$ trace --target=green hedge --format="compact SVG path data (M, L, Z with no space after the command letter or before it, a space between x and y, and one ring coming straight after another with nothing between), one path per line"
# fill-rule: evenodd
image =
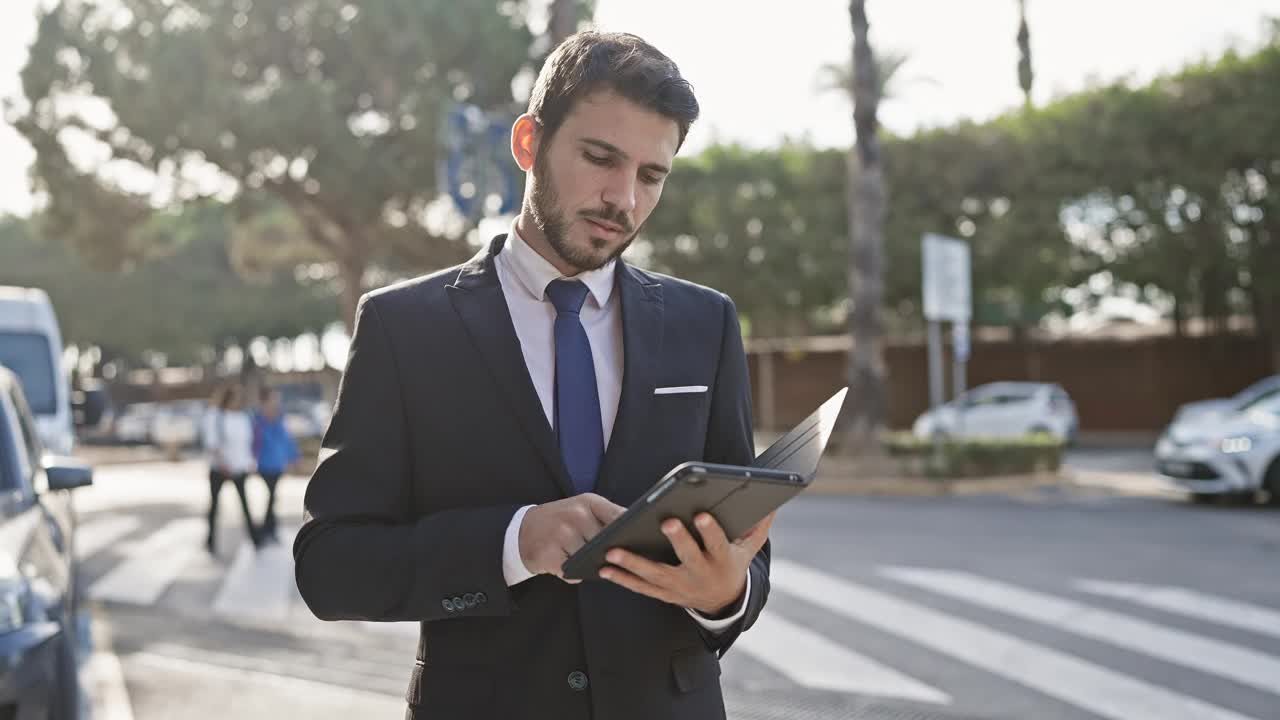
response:
M890 456L899 459L904 475L935 477L981 477L1058 471L1061 465L1064 443L1060 438L1047 434L1039 434L1008 438L981 437L949 438L942 441L940 456L936 457L932 439L918 437L910 433L893 433L883 437L883 445Z

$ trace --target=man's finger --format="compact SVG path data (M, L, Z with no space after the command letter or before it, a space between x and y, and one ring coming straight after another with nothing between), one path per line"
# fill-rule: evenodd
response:
M723 529L713 516L708 513L700 513L695 519L695 524L707 552L714 557L721 558L728 552L729 541Z
M625 512L626 508L620 506L615 504L603 497L592 493L583 496L588 508L599 522L603 525L607 525Z
M735 542L740 546L751 549L755 552L759 551L767 540L769 532L777 511L775 510L750 529L743 537Z
M655 586L664 587L669 583L668 579L672 566L654 562L638 555L614 547L606 554L606 561Z
M662 531L666 535L682 565L693 567L701 567L705 562L705 558L697 542L685 527L682 521L671 517L662 524Z
M664 589L646 581L639 577L617 567L608 567L600 570L600 576L604 579L614 583L639 594L672 604L677 604L675 596Z

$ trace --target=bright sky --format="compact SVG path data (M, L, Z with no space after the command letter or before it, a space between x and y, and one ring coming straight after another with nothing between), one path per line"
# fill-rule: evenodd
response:
M644 37L672 57L695 87L703 112L686 149L695 151L716 139L766 147L786 136L807 136L820 145L847 145L851 139L849 109L839 96L817 92L820 66L848 59L851 40L847 0L791 0L779 4L741 0L597 0L596 22L604 29L629 31ZM1231 47L1252 48L1261 40L1264 16L1280 16L1280 0L1226 0L1222 2L1173 3L1166 0L1027 0L1035 74L1034 98L1038 103L1085 86L1090 79L1147 78ZM944 124L962 117L988 118L1022 102L1016 76L1016 0L869 0L872 44L910 55L896 98L882 108L882 122L895 133L909 133L917 127ZM34 32L34 0L0 0L0 97L11 98L19 91L18 75ZM0 123L0 212L28 212L31 204L26 175L33 154L12 129Z

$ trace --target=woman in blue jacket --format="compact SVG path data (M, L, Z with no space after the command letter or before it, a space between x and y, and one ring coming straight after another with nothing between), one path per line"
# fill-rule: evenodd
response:
M269 387L262 387L260 395L260 406L254 417L254 445L258 472L266 484L269 492L267 505L260 532L264 541L278 542L275 508L276 489L280 478L300 457L297 445L285 427L279 392Z

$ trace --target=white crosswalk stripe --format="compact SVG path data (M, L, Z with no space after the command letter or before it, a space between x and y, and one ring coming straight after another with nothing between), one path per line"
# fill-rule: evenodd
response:
M1170 662L1220 676L1273 693L1280 694L1280 659L1252 650L1183 631L1164 627L1140 619L961 572L916 568L883 568L882 574L900 581L975 604Z
M1126 600L1140 605L1213 623L1280 638L1280 611L1275 610L1178 587L1136 584L1085 579L1074 582L1076 588L1092 594Z
M289 529L279 533L280 542L257 549L249 542L241 543L213 604L214 613L224 617L270 621L284 621L289 617L294 585L293 561L290 549L297 529Z
M831 612L878 629L1021 684L1062 701L1113 720L1246 720L1242 714L1119 673L1110 669L1017 637L919 605L786 560L774 559L770 579L774 590L799 597Z
M877 570L898 588L878 589L778 557L772 567L773 600L752 629L740 637L732 653L743 663L727 665L726 684L735 683L734 673L756 673L759 687L786 687L944 705L966 704L975 696L971 677L953 687L951 671L922 659L931 654L983 672L994 683L1011 682L1075 708L1090 717L1117 720L1261 720L1270 715L1258 706L1259 698L1280 695L1280 645L1245 646L1212 636L1213 629L1234 628L1268 641L1280 636L1280 612L1183 588L1066 578L1063 586L1129 603L1122 612L982 575L947 570L896 566ZM297 527L281 532L280 543L256 550L246 538L237 536L230 561L205 556L203 517L182 518L148 528L147 518L114 513L86 519L78 529L77 548L82 559L110 553L114 565L90 564L105 573L87 586L91 598L138 605L170 605L177 612L211 613L217 617L305 637L351 638L350 632L370 632L370 651L410 659L418 631L417 623L323 623L313 618L299 597L294 583L291 548ZM1190 670L1207 679L1194 691L1131 676L1107 665L1106 656L1091 654L1088 660L1042 641L1018 637L1019 620L1037 623L1105 647L1117 647ZM866 641L850 621L907 642L898 646ZM949 607L964 604L998 611L980 622L955 615ZM1160 624L1161 612L1192 618L1178 627ZM931 594L930 607L905 598L922 590ZM1255 693L1235 707L1232 692ZM1197 632L1186 627L1192 621L1208 624Z
M861 693L935 703L950 703L950 697L945 693L842 646L807 628L780 617L774 611L766 610L749 631L741 635L736 647L750 654L758 661L781 673L800 686L846 693Z
M90 522L84 523L76 527L74 543L77 557L83 559L91 557L114 543L121 538L137 530L141 525L140 519L129 515L99 517Z
M185 518L170 522L141 542L130 556L89 587L89 595L95 599L140 605L153 605L170 585L183 571L194 556L202 550L201 539L206 532L205 521L193 518Z

